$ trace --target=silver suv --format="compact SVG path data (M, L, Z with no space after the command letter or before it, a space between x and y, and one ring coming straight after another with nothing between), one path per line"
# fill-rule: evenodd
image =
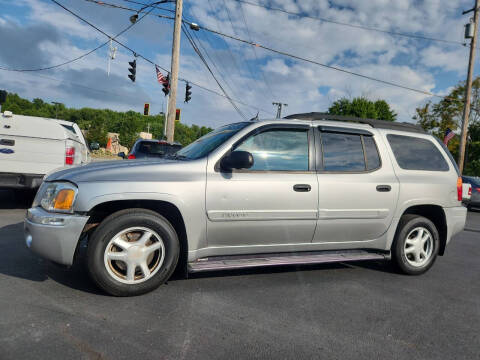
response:
M390 259L406 274L421 274L430 268L438 255L443 255L451 237L464 229L467 208L462 207L462 183L455 163L442 143L418 127L411 124L349 118L310 112L274 120L235 123L224 126L208 134L166 159L139 161L95 163L53 173L45 179L25 220L25 239L28 247L42 256L60 264L73 265L82 244L86 244L86 266L94 282L107 293L119 296L138 295L152 290L167 281L176 269L182 273L251 267L379 259Z

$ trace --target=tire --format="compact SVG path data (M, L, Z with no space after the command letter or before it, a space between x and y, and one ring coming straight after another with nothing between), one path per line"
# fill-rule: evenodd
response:
M89 241L87 251L87 267L92 280L105 292L114 296L136 296L152 291L168 280L175 269L179 259L180 249L178 237L174 228L166 219L157 213L146 209L129 209L119 211L105 218L95 231Z
M392 259L401 272L410 275L419 275L425 273L434 263L438 254L440 243L438 231L432 221L422 216L410 214L401 217L392 247Z

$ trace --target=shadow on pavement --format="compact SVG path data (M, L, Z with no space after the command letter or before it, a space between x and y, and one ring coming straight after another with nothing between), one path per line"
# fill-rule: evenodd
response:
M23 222L4 226L0 230L0 275L19 278L41 283L49 279L71 288L98 295L104 295L89 278L85 262L85 248L80 248L76 263L71 267L65 267L57 265L41 258L32 252L26 247L23 236ZM349 269L357 267L383 272L396 273L394 269L388 262L378 261L366 261L350 263L337 263L302 265L286 265L280 266L225 270L221 271L213 271L191 274L187 277L193 279L251 275L260 274L268 274L325 270ZM184 276L176 275L171 278L169 282L184 280Z
M78 290L96 294L102 294L95 286L90 279L86 270L84 262L80 260L78 263L71 267L63 267L50 262L41 258L29 250L26 246L23 237L23 222L5 226L0 229L0 275L19 278L37 282L42 282L49 279Z
M36 192L31 190L16 190L16 191L4 189L0 189L0 209L26 209L30 207L32 203L35 196Z

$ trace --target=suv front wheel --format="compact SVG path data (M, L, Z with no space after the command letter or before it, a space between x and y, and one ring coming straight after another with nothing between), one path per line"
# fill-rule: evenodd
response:
M97 228L89 241L87 253L87 263L90 276L99 287L109 294L116 296L130 296L143 294L156 288L168 280L177 265L180 249L177 235L171 224L163 217L152 211L144 209L129 209L116 212L105 219Z
M403 216L400 220L398 228L392 248L392 259L403 273L411 275L418 275L427 271L433 264L437 256L439 248L439 235L436 226L428 219L422 216L409 214Z

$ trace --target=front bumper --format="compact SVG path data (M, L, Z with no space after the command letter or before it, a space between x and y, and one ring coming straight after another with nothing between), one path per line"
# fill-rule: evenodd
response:
M448 244L452 237L460 232L464 229L466 223L467 215L467 208L462 206L457 207L445 208L444 209L447 225L447 239L446 243Z
M26 245L33 251L45 258L60 264L67 265L72 265L75 252L80 236L89 218L88 216L83 216L72 214L66 214L50 213L39 207L35 207L27 210L27 215L24 221L24 234Z
M7 173L0 173L0 187L4 188L23 189L34 189L38 188L41 184L43 180L44 175L34 174L29 174Z

